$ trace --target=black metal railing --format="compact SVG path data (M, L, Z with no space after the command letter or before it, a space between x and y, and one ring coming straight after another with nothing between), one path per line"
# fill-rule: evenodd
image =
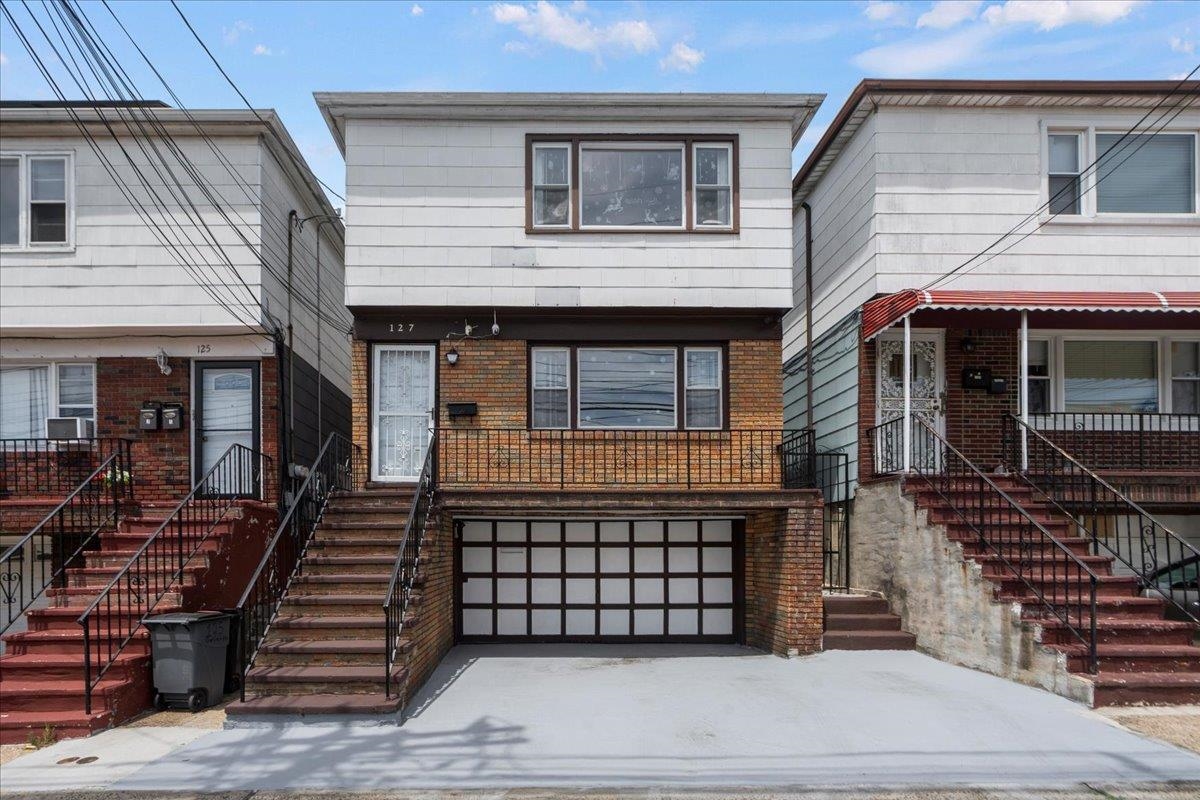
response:
M65 585L66 569L79 565L85 552L94 549L102 532L114 530L119 520L122 506L134 500L129 461L129 442L125 441L123 447L118 447L33 528L0 556L0 595L4 604L3 615L0 619L0 634L8 629L48 588Z
M294 493L293 497L237 605L240 622L237 645L241 676L241 699L245 701L245 679L293 580L301 574L305 553L331 496L337 492L352 491L359 485L354 478L361 470L363 461L360 448L338 433L330 433L308 473Z
M406 522L382 608L385 620L384 667L385 698L392 697L393 668L399 653L399 639L417 575L421 565L421 551L427 521L437 484L438 438L442 433L434 433L422 467L413 498L413 503Z
M1055 445L1093 470L1108 471L1200 472L1200 414L1172 414L1117 412L1056 412L1029 415L1029 425Z
M109 437L93 438L59 439L36 438L0 439L0 497L47 496L61 496L75 489L102 463L115 453L124 453L127 472L129 468L128 456L131 445L130 439Z
M1011 595L1014 588L1025 593L1016 598L1025 605L1036 605L1044 618L1057 619L1086 650L1086 669L1093 674L1098 670L1096 626L1099 575L1078 555L1021 506L987 474L974 465L924 420L914 415L912 422L911 474L918 476L969 531L985 555L995 558L1009 579L1018 585L1004 592ZM873 441L902 441L903 419L895 419L874 428ZM888 471L899 472L903 465Z
M785 431L779 448L781 464L782 488L812 488L816 485L817 461L816 463L815 434L812 429L801 429L790 431Z
M218 525L239 499L272 496L269 484L274 473L271 457L234 443L216 462L91 602L77 620L83 631L84 658L85 710L90 715L93 690L135 635L141 624L178 582L182 591L187 564L210 538Z
M848 454L834 451L816 451L813 456L813 484L821 491L823 502L823 553L824 567L823 590L831 592L848 592L850 588L850 547L849 524L853 503L850 490Z
M533 430L522 428L443 428L438 435L439 482L444 485L455 484L496 487L519 486L608 488L629 486L671 488L750 486L779 488L783 483L782 453L786 437L790 447L808 447L804 442L795 443L796 432L768 429L713 431L592 430Z
M871 448L871 474L877 476L894 474L904 470L903 453L904 430L902 418L896 418L867 429L866 435Z
M1187 568L1200 560L1200 550L1178 536L1139 505L1045 435L1010 414L1005 419L1007 450L1005 462L1042 496L1070 518L1078 536L1090 539L1093 554L1110 554L1141 581L1143 589L1158 594L1193 621L1200 622L1195 606L1200 600L1200 587L1183 577ZM1025 433L1025 464L1022 468L1021 432Z

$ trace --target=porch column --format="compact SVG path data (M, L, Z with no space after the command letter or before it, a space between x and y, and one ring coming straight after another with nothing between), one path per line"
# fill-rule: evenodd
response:
M906 474L911 469L911 434L912 430L911 415L911 373L912 369L911 354L911 331L910 318L906 315L903 321L903 420L902 425L903 447L903 470Z
M1022 473L1028 469L1028 442L1027 431L1029 406L1028 389L1028 320L1027 311L1021 310L1020 315L1019 375L1019 412L1022 423L1020 427L1020 445L1021 449L1020 466Z

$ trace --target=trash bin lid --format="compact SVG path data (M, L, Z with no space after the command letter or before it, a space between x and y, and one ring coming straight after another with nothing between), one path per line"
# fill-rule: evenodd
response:
M226 613L218 611L201 611L197 612L177 612L161 614L144 619L142 623L150 625L159 624L163 625L178 624L183 625L222 618L228 616Z

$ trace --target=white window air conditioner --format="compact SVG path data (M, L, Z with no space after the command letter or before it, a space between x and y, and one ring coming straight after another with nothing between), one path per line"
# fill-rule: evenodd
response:
M93 438L95 426L93 420L73 417L54 417L46 419L46 438L52 440Z

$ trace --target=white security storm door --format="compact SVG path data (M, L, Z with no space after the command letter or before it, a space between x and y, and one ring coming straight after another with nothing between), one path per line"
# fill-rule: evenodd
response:
M911 336L911 351L910 406L914 415L924 420L941 435L945 436L944 398L945 392L943 339L941 333L913 332ZM904 348L902 334L888 333L877 339L877 370L876 423L880 424L903 417L904 404ZM912 453L923 451L936 458L936 453L931 449L914 446ZM921 441L921 431L913 425L913 443ZM893 446L901 446L898 440Z
M380 481L414 481L419 477L431 437L435 397L435 347L431 345L376 345L374 349L372 421L373 440L372 453L372 479Z
M457 524L457 636L462 641L736 642L740 639L741 591L739 569L743 522L729 519L647 520L504 520L464 520Z
M197 443L197 456L194 460L195 479L198 483L232 446L236 444L252 450L258 450L259 434L259 366L253 362L211 362L197 361L195 368L195 436ZM245 457L235 457L211 476L205 491L216 494L254 495L257 491L251 468Z

